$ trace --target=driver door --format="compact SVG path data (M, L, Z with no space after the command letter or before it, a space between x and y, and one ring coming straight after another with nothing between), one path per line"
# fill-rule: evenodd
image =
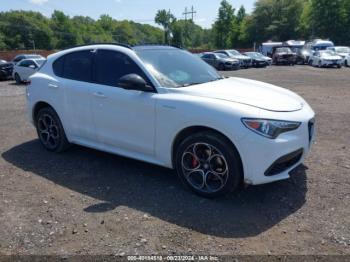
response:
M156 93L148 93L139 91L122 89L118 85L118 80L123 76L130 74L138 74L147 81L147 77L133 60L125 54L116 51L108 50L98 50L95 56L94 82L97 84L92 84L91 96L92 98L91 107L98 143L108 147L116 148L120 150L129 151L149 155L154 155L155 123L155 117Z

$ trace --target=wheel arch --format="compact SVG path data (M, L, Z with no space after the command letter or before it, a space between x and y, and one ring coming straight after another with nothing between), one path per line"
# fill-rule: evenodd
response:
M57 114L57 112L49 103L42 101L38 101L40 102L37 102L33 108L32 115L33 122L36 126L36 122L37 116L40 110L44 108L48 107L52 108Z
M244 172L242 158L240 154L240 153L232 140L228 138L225 134L213 128L208 127L204 126L191 126L185 128L178 132L173 141L171 149L171 154L172 166L175 167L175 158L177 149L181 142L182 141L187 137L192 134L208 131L216 133L226 140L227 144L231 146L236 151L239 158L239 160L242 178L241 176L241 183L245 182L244 181Z

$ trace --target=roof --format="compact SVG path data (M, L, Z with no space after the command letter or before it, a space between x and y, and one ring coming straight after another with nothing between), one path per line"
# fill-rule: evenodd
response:
M178 47L171 46L167 45L160 45L154 44L156 45L151 44L153 45L139 45L133 46L130 48L136 51L143 50L165 50L174 49L178 49Z

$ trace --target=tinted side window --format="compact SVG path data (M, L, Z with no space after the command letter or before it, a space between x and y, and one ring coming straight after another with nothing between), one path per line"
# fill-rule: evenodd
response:
M125 54L116 51L104 50L98 50L95 60L95 71L94 75L95 81L99 84L114 86L118 86L119 79L124 76L128 74L137 74L144 78L148 82L147 78L143 72L135 62Z
M29 67L30 63L30 61L25 60L21 62L18 64L18 65L22 67Z
M24 59L24 57L22 56L18 56L20 57L16 57L13 61L16 63Z
M53 71L55 75L59 77L63 77L63 71L64 61L64 57L65 56L61 57L54 61L53 66Z
M63 77L69 79L80 81L92 82L92 60L93 54L90 49L86 51L84 51L74 52L66 55L64 60Z

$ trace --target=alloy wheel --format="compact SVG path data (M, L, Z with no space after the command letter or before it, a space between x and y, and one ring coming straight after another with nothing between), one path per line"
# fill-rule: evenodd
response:
M60 138L58 125L57 124L52 116L48 114L44 114L39 117L38 122L38 127L39 135L40 139L44 145L48 148L52 150L56 148L59 144Z
M204 193L215 193L221 190L226 184L228 179L229 173L228 165L225 156L215 147L209 144L205 143L196 143L191 145L186 149L182 155L181 163L182 165L182 170L186 179L191 186L196 189Z

